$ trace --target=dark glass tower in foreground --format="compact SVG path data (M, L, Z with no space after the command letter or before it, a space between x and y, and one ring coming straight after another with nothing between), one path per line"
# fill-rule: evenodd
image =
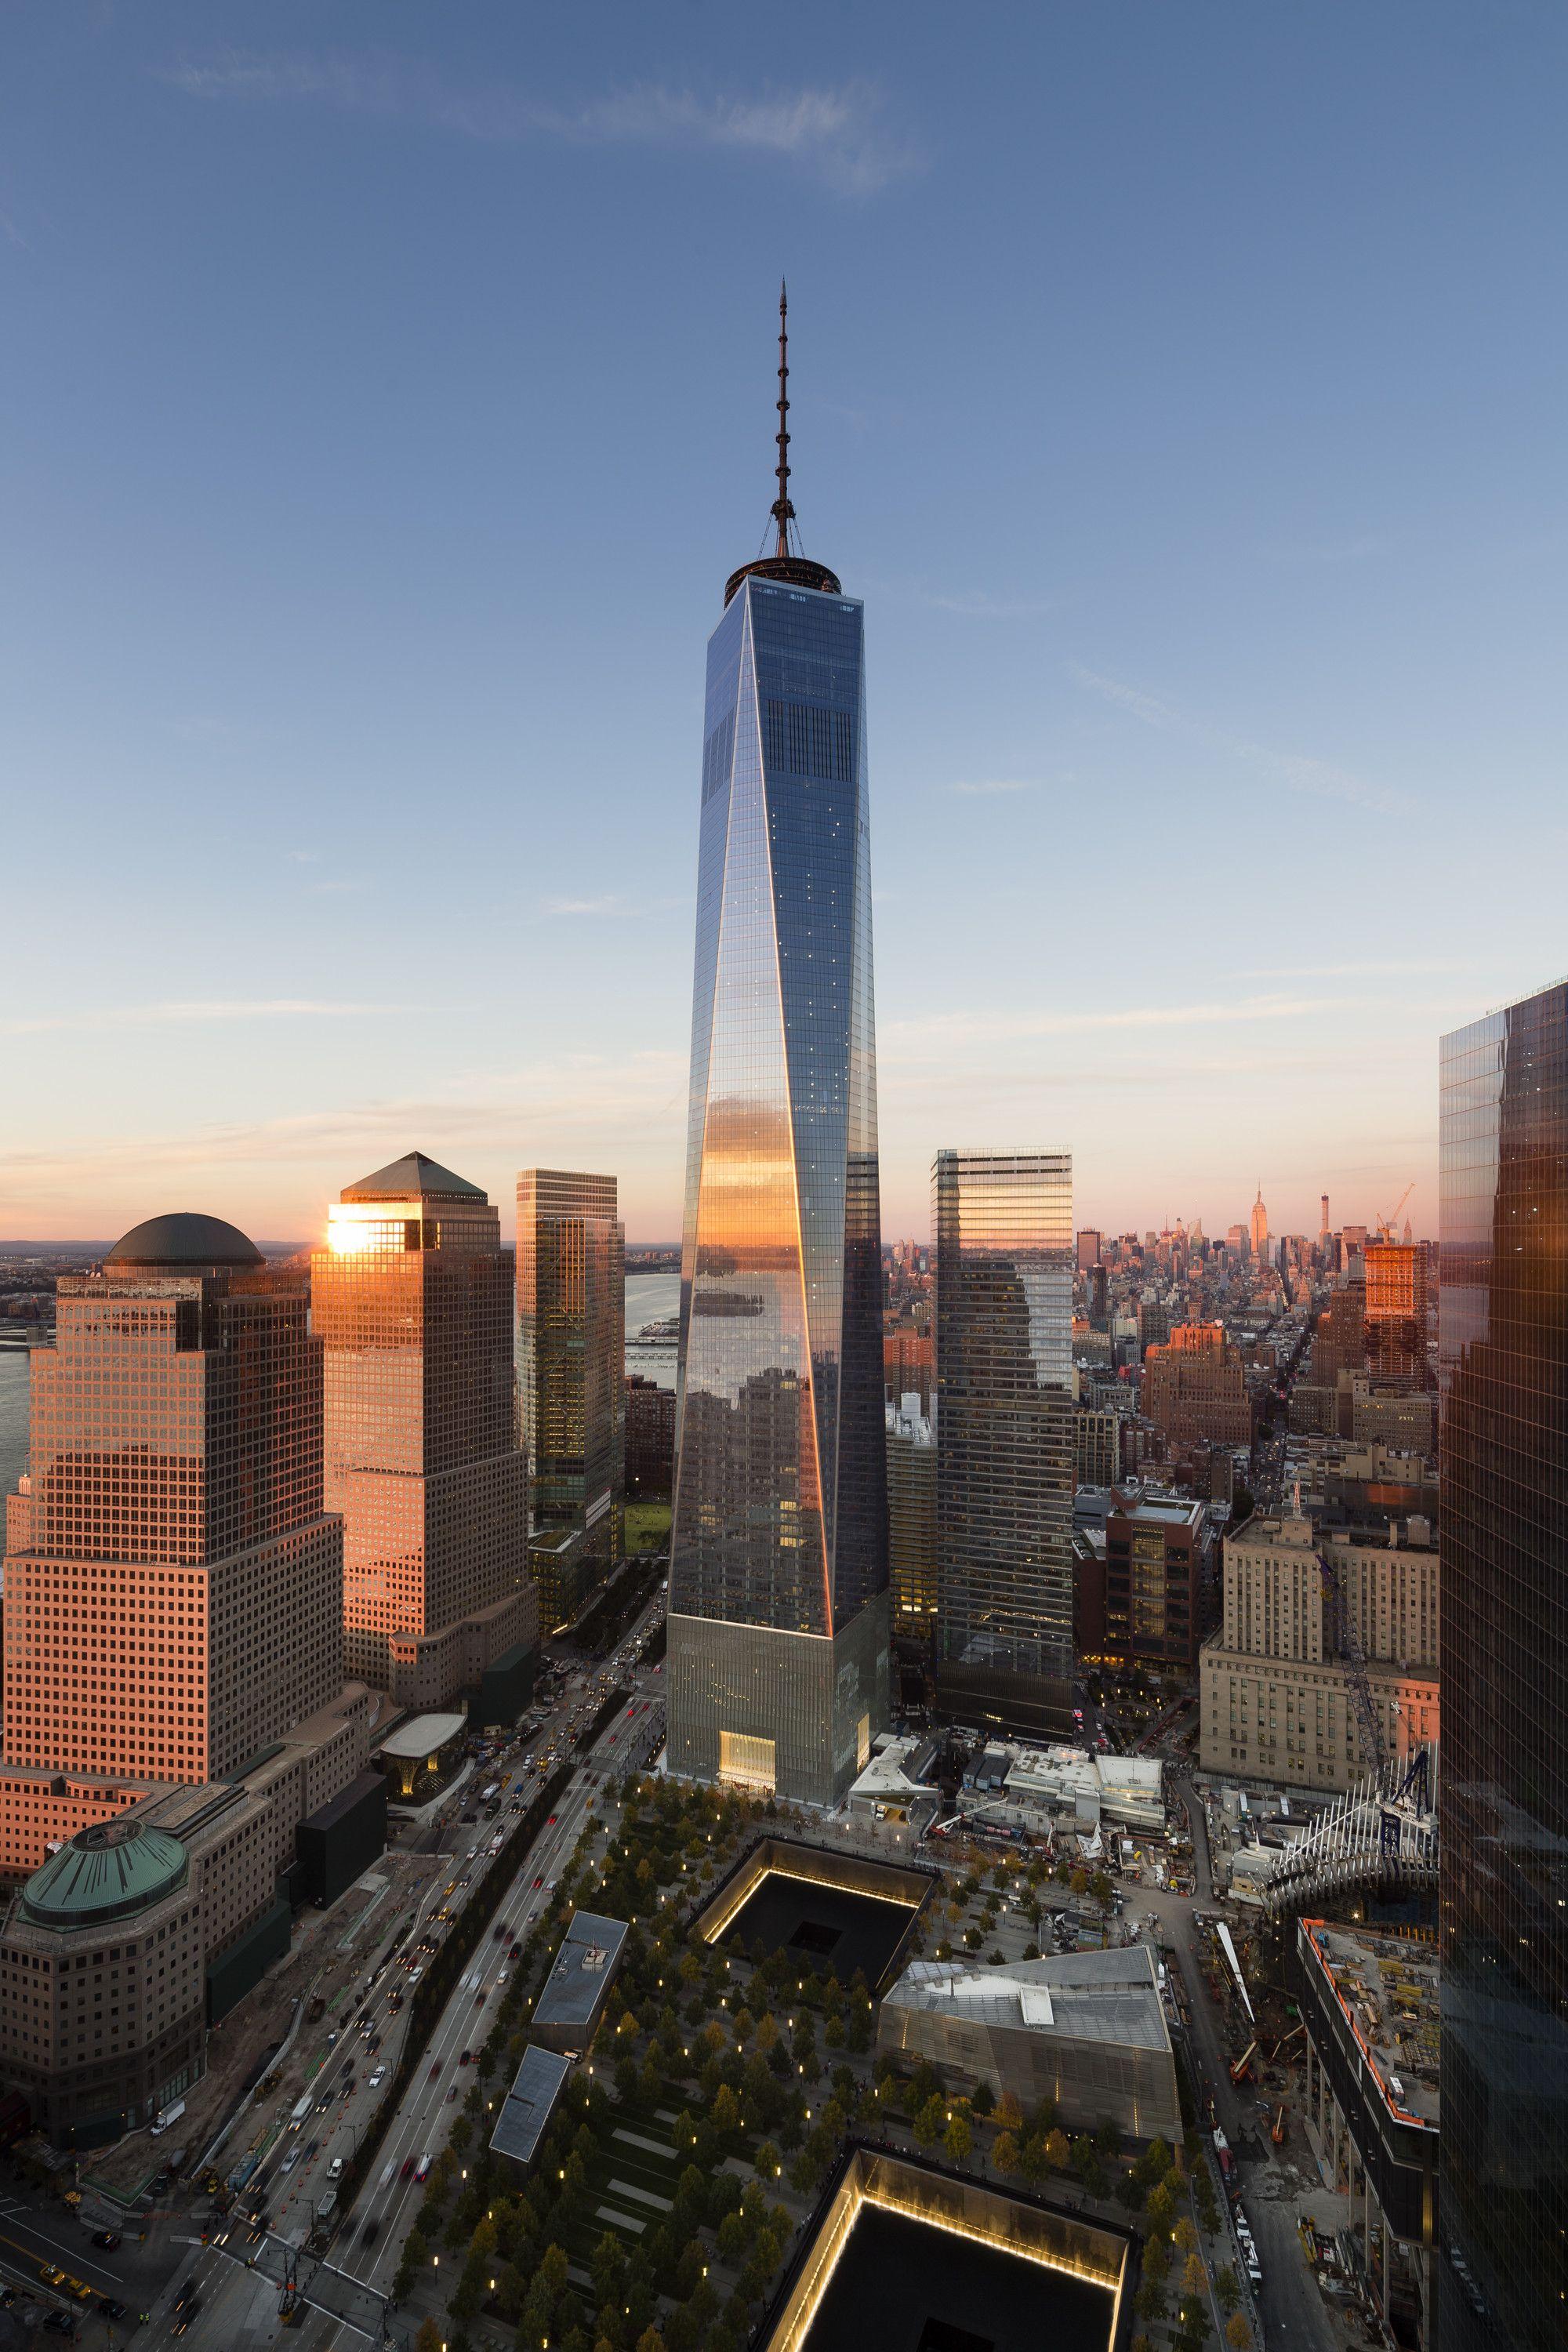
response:
M1074 1454L1071 1343L1073 1240L1070 1156L1066 1153L943 1150L932 1169L932 1223L936 1255L937 1619L936 1678L939 1697L963 1720L1037 1738L1070 1736L1073 1691L1072 1551Z
M673 1769L828 1803L842 1794L888 1718L888 1574L862 605L792 544L782 301L776 551L732 574L708 653L669 1622L668 1756Z
M1442 1042L1440 1376L1442 1391L1440 1905L1442 1977L1439 2338L1444 2352L1543 2352L1568 2340L1568 984L1560 984L1453 1033Z

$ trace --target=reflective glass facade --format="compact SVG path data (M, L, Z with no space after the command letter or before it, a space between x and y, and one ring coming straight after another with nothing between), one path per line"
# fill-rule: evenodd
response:
M1074 1462L1071 1349L1073 1252L1069 1154L943 1150L933 1162L938 1547L937 1686L955 1711L1033 1730L1069 1727L1073 1658L1071 1538Z
M324 1488L329 1506L344 1515L344 1622L349 1671L416 1707L444 1706L535 1628L536 1613L527 1573L527 1459L518 1442L512 1353L513 1254L500 1247L498 1213L479 1190L414 1154L348 1189L329 1212L328 1248L312 1258L311 1323L324 1348Z
M1442 1767L1440 1780L1441 2081L1441 2242L1464 2263L1438 2262L1440 2338L1445 2352L1506 2346L1541 2352L1568 2338L1568 985L1559 985L1446 1037L1441 1053L1439 1371L1442 1403L1440 1552Z
M879 1729L886 1710L887 1538L862 607L852 599L753 576L742 579L710 643L704 745L678 1420L679 1463L671 1559L671 1760L679 1769L718 1774L721 1734L776 1738L780 1791L826 1801L851 1778L865 1717ZM796 1727L788 1737L771 1718L789 1693ZM755 1641L719 1640L719 1627L752 1629Z
M530 1555L547 1630L571 1619L620 1558L625 1490L625 1251L615 1177L532 1169L517 1180L517 1366L523 1434L531 1467L533 1528L547 1538Z

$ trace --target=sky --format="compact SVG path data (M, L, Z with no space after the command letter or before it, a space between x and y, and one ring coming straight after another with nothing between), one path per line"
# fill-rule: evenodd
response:
M1276 1232L1373 1218L1411 1184L1415 1230L1435 1234L1436 1037L1562 970L1568 320L1561 297L1568 15L1555 5L668 5L11 0L0 94L0 1237L106 1237L162 1209L206 1209L268 1240L310 1240L342 1186L416 1146L510 1202L521 1165L613 1171L632 1242L678 1234L689 1028L703 653L730 569L759 551L770 504L776 287L790 281L795 490L805 545L866 601L884 1234L925 1235L931 1153L954 1143L1072 1150L1078 1223L1121 1230L1183 1215L1222 1232L1262 1189Z

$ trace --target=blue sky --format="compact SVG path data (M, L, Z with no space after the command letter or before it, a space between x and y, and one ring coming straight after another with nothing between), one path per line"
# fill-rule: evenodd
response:
M266 1238L311 1235L341 1185L416 1143L507 1197L520 1164L614 1169L634 1239L677 1232L689 1030L702 651L728 570L757 551L767 514L776 281L791 281L795 481L805 541L867 600L885 1230L924 1234L931 1152L947 1143L1072 1149L1079 1223L1239 1218L1260 1178L1277 1231L1373 1215L1415 1178L1416 1229L1433 1231L1436 1036L1562 969L1566 330L1561 290L1568 17L1552 6L726 5L100 5L8 8L0 115L1 792L4 803L0 1235L102 1235L168 1206L216 1210Z

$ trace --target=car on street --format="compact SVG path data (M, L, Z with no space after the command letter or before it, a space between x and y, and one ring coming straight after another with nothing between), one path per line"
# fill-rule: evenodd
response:
M405 2182L413 2177L416 2168L416 2160L411 2154L405 2160L400 2171L400 2179Z
M118 2250L121 2243L121 2237L120 2233L110 2230L101 2230L93 2233L91 2240L93 2245L102 2250L110 2252Z
M194 2320L198 2316L203 2307L199 2296L193 2296L177 2316L173 2331L176 2336L186 2333Z
M111 2297L100 2296L98 2301L97 2307L100 2315L111 2320L119 2320L125 2316L127 2307L124 2304Z
M70 2315L65 2311L58 2308L49 2310L45 2318L44 2326L49 2331L74 2337L76 2331L75 2322Z

